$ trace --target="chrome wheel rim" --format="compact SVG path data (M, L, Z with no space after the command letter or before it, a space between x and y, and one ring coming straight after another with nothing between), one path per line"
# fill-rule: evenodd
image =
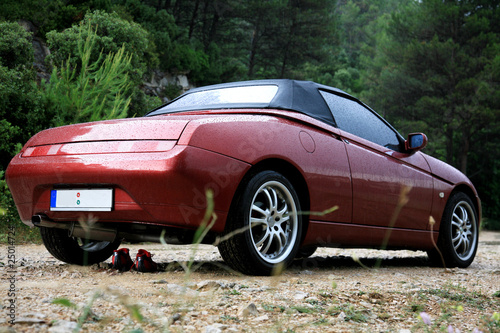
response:
M253 246L256 251L261 258L268 263L273 264L281 262L289 256L292 251L297 240L298 224L298 218L296 204L294 199L291 193L286 186L279 182L275 181L270 181L263 184L256 192L251 203L249 216L250 224L250 234Z
M473 255L476 247L477 237L477 225L474 210L467 201L461 201L454 207L451 223L451 239L454 250L457 256L462 260L466 261Z

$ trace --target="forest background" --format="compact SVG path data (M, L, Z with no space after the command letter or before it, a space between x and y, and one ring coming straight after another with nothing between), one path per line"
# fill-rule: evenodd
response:
M12 224L19 225L27 241L38 236L31 230L22 228L4 178L4 172L11 158L33 134L45 128L79 122L141 115L181 93L181 87L171 83L154 96L145 93L144 83L154 70L186 75L194 86L251 79L287 78L309 80L340 88L363 100L394 125L405 136L411 132L425 132L429 138L427 153L449 163L468 175L477 188L483 204L483 228L500 230L500 23L500 0L168 0L1 0L0 8L0 232ZM42 41L51 50L43 65L34 63L33 40ZM18 22L31 25L33 32L27 32ZM49 71L48 78L41 74L40 66Z

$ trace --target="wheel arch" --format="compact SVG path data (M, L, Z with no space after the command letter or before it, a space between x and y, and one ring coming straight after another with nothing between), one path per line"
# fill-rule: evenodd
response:
M308 186L304 176L299 169L289 162L285 160L277 158L267 158L269 159L262 160L255 164L246 172L237 188L237 189L231 203L230 211L233 211L233 208L237 203L246 183L255 175L260 172L268 170L277 172L281 174L291 182L295 189L299 198L301 207L301 211L306 212L310 211L310 195ZM303 214L303 229L301 242L302 242L306 234L308 228L309 216L308 214Z
M476 193L474 189L473 189L469 186L465 184L460 184L454 188L450 194L450 198L451 197L455 194L461 192L465 194L470 198L474 205L474 209L475 209L478 216L478 227L480 226L482 217L482 212L480 200Z

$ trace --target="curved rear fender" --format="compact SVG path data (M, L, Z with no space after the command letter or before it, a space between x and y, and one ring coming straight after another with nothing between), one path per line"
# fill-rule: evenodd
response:
M334 128L330 131L313 127L284 118L256 115L232 115L225 117L217 117L194 120L189 123L180 139L179 144L184 144L212 151L250 164L254 166L264 166L282 172L296 170L303 179L310 197L310 211L319 212L330 210L333 206L338 206L337 210L323 215L319 214L315 216L315 220L339 222L351 222L352 210L352 195L350 170L344 143L334 135ZM289 180L293 183L295 175L291 173Z

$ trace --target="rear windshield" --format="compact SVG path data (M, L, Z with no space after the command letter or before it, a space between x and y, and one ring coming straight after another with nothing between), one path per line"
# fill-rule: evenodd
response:
M258 85L254 86L250 86L232 87L192 92L178 98L160 109L157 110L153 113L165 113L185 109L199 109L217 107L236 107L239 105L268 105L274 98L278 90L278 85Z

